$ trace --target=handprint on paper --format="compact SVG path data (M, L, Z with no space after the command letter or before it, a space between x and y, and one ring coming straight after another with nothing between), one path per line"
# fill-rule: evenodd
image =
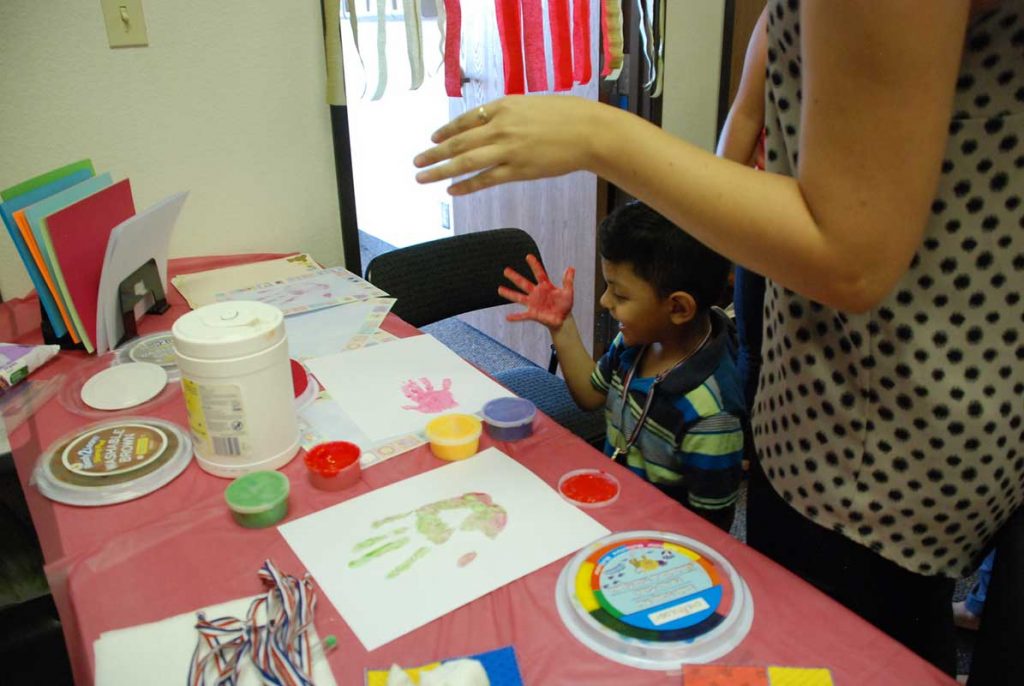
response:
M413 405L403 405L402 409L418 411L427 414L436 414L459 406L451 394L451 378L444 378L441 389L435 389L431 381L423 376L419 381L409 380L402 385L402 391L406 398L417 404Z
M276 286L266 290L260 299L263 303L274 305L281 308L299 301L314 301L317 297L328 298L334 297L329 284L311 281L298 284L290 284L284 287Z
M375 521L372 525L372 529L378 529L401 521L408 517L413 517L415 532L420 538L418 547L403 561L389 571L385 578L393 579L406 571L436 547L446 543L457 531L442 518L442 513L457 513L465 511L465 517L458 526L457 530L481 533L491 539L496 538L505 528L507 521L507 512L499 505L495 504L489 494L476 492L424 505L415 510ZM376 559L402 549L412 543L414 535L407 526L398 526L389 531L365 539L353 546L352 553L362 553L348 562L348 568L357 568L365 565ZM461 568L476 559L476 552L461 554L455 564Z
M503 275L517 287L518 291L499 285L498 292L504 299L527 306L526 310L507 315L506 319L510 321L535 320L548 327L560 327L566 318L571 313L574 299L574 267L568 267L564 273L562 286L558 287L553 284L537 258L532 255L527 255L526 260L534 276L536 283L531 282L525 277L509 267L504 270Z

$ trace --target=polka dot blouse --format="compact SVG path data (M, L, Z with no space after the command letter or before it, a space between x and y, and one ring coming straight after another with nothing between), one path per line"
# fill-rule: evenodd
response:
M1024 0L1005 0L997 10L972 21L966 40L940 182L924 238L907 272L884 302L866 314L848 315L813 302L769 281L765 301L763 365L753 422L761 462L773 487L795 510L914 572L958 576L970 570L1003 522L1024 499L1024 461L1022 419L1024 412L1024 206ZM796 166L802 88L798 0L770 0L766 98L767 170L792 176Z

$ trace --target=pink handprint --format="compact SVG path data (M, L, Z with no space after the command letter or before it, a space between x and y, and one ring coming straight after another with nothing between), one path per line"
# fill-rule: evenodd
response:
M401 409L414 410L428 414L434 414L457 407L458 403L454 399L451 393L451 378L444 378L441 389L435 389L432 382L423 376L419 381L409 380L402 385L402 393L410 400L416 403L415 405L403 405Z

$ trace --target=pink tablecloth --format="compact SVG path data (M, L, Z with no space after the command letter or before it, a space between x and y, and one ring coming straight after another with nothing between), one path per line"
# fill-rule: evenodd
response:
M263 560L271 557L284 572L299 575L305 569L275 528L249 531L236 526L222 502L226 481L207 475L193 464L171 484L140 500L94 509L67 506L44 499L28 481L39 452L57 438L87 421L53 400L11 436L17 467L47 562L47 573L61 616L77 684L93 684L93 642L102 632L153 621L261 591L256 573ZM553 486L568 469L599 466L616 472L623 487L620 499L610 507L592 511L594 517L613 531L655 529L676 532L705 542L727 557L749 584L756 612L751 632L738 648L718 661L723 664L828 667L839 685L888 684L903 686L955 683L906 649L784 569L695 516L544 417L539 417L535 436L517 443L495 443L484 437L481 448L496 445ZM679 677L642 671L616 664L591 652L566 631L554 605L554 583L566 560L560 560L368 654L329 602L320 603L316 624L320 635L336 634L340 647L328 657L339 684L361 684L366 668L417 664L514 645L527 684L590 684L678 683ZM292 482L290 520L441 465L424 447L367 470L360 485L341 494L316 491L306 481L300 459L282 469ZM25 332L25 313L38 306L30 301L0 306L0 340L31 341L39 332ZM171 273L188 273L272 255L173 260ZM169 313L144 319L142 333L164 330L188 308L172 288ZM65 353L41 371L39 378L72 372L87 359L82 353ZM186 426L185 409L177 397L152 413ZM390 315L383 328L401 336L414 335L416 330Z

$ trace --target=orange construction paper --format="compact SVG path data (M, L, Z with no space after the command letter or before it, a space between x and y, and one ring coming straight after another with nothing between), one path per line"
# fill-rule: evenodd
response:
M79 343L80 339L64 303L63 298L53 279L41 254L25 215L25 210L19 210L12 215L48 288L51 293L66 327L74 343Z

